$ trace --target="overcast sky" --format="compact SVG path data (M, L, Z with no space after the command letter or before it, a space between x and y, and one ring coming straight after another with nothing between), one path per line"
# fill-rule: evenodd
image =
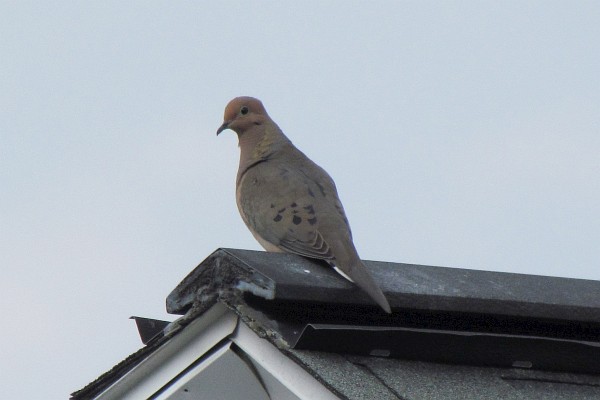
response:
M408 2L196 2L148 1L0 1L0 291L3 323L0 332L0 399L63 399L141 347L131 315L173 320L164 310L164 298L199 263L218 247L260 249L241 221L233 197L239 153L235 134L229 130L216 137L227 101L242 94L260 98L271 115L293 142L334 177L350 221L359 253L366 259L593 279L600 280L600 3L596 1Z

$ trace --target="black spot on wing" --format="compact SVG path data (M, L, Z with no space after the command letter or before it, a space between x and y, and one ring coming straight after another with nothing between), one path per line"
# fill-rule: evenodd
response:
M277 214L273 220L273 221L278 222L282 220L282 216L279 214Z
M315 182L317 185L323 197L326 197L326 194L324 188L320 183L316 182Z
M296 215L294 215L292 221L295 225L299 225L302 221L302 219Z
M337 211L338 211L344 222L348 228L348 229L350 228L348 219L346 217L343 209L340 204L336 204L335 206Z
M288 178L289 170L288 170L284 168L280 169L279 172L280 176L286 179Z
M315 213L315 211L313 206L311 205L307 205L309 206L302 207L309 213L307 214L314 215Z

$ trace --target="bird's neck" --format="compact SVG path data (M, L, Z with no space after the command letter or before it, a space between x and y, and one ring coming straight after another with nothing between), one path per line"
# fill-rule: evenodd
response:
M238 135L240 151L240 160L238 174L238 181L247 170L257 163L264 161L271 157L284 146L291 143L276 124L272 123L264 126L257 126Z

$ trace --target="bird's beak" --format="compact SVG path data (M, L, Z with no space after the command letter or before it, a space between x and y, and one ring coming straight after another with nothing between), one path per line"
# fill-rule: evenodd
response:
M218 129L216 133L218 135L223 131L229 128L229 125L231 121L225 121Z

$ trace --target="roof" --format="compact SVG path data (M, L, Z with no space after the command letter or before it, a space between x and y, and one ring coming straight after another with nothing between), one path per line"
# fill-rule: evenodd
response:
M140 382L148 382L148 370L156 373L168 364L164 359L151 367L153 360L171 354L165 359L190 357L161 377L155 377L144 395L160 393L162 398L177 399L178 385L190 390L192 370L202 365L208 354L222 362L240 366L238 376L254 376L259 384L246 384L246 388L256 387L258 397L287 391L287 398L324 398L325 394L344 399L482 399L526 399L542 397L552 399L581 399L600 398L600 304L600 282L595 281L369 261L365 262L389 300L393 311L391 315L384 313L363 293L332 270L317 262L293 255L220 248L192 271L167 298L167 311L184 316L166 327L155 321L150 321L157 333L154 337L146 331L147 345L85 388L73 394L74 399L99 398L120 398L133 388L142 389ZM187 351L194 346L175 343L185 337L204 338L220 324L228 327L207 342L213 343L203 350ZM302 392L306 390L326 390L317 397ZM268 353L273 356L266 361L261 354ZM111 392L121 397L100 396ZM297 371L286 378L286 371ZM272 364L286 366L272 369Z

